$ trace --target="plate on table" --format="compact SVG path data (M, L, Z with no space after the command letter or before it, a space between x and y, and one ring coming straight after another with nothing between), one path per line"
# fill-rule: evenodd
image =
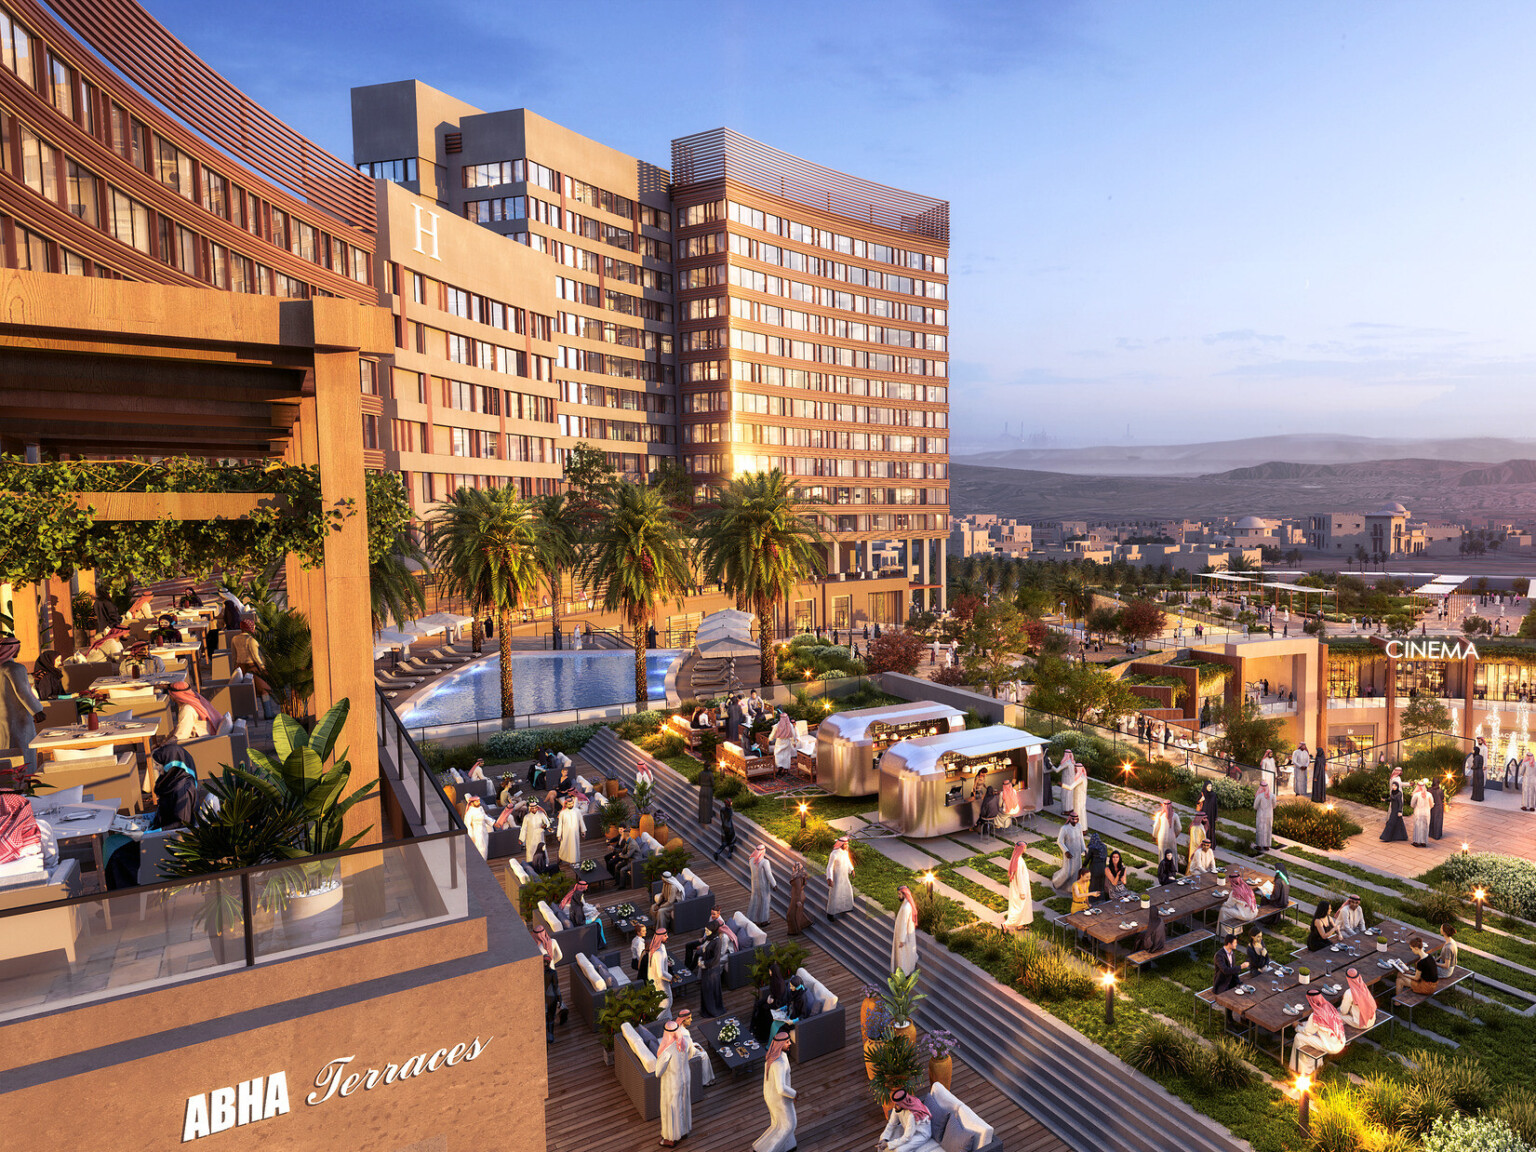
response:
M1237 987L1232 990L1234 995L1239 996L1245 995L1247 991L1247 987Z
M1134 921L1129 922L1123 921L1118 926L1123 930L1132 929L1138 927L1138 924Z
M728 1045L723 1045L718 1049L720 1056L728 1058L732 1055L733 1049Z
M1283 1008L1284 1015L1293 1017L1299 1015L1303 1010L1300 1006L1288 1005Z
M1166 916L1175 914L1175 909L1171 906L1170 906L1159 909L1159 914Z

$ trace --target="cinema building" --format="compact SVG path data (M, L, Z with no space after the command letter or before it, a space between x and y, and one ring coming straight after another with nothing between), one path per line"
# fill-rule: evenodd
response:
M1401 752L1403 710L1418 698L1440 701L1447 713L1444 734L1466 740L1485 736L1500 763L1527 742L1536 695L1536 644L1506 639L1472 641L1418 636L1349 638L1321 642L1314 638L1256 639L1192 648L1189 665L1214 664L1231 670L1219 678L1199 675L1195 667L1157 666L1158 673L1182 675L1195 687L1182 710L1191 721L1210 697L1234 706L1243 693L1258 701L1263 714L1283 720L1285 742L1327 746L1333 755L1363 753L1372 761L1381 753L1394 760ZM1152 664L1132 669L1151 672Z
M155 882L106 894L90 836L63 836L59 860L36 877L11 872L0 883L0 1096L4 1147L124 1150L212 1140L215 1148L479 1149L487 1146L484 1113L465 1101L542 1100L546 1085L539 953L391 710L375 697L369 636L367 514L353 514L326 535L319 568L288 567L288 596L312 624L316 713L345 698L352 706L340 743L349 749L352 787L377 782L377 796L347 814L363 838L354 848L292 864L229 870L199 883ZM0 451L35 462L145 455L313 466L325 505L366 508L365 417L379 414L376 379L394 346L391 314L377 305L375 186L237 92L130 0L6 0L0 8L0 297ZM128 491L82 494L108 520L245 518L274 505L271 493ZM28 669L38 653L40 612L55 611L55 631L69 632L70 583L59 578L1 589ZM543 1124L501 1124L496 1147L543 1152ZM326 875L324 907L272 901L317 869Z

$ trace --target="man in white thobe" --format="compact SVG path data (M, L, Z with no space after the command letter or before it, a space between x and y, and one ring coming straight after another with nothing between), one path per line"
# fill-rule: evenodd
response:
M1153 812L1151 819L1152 832L1160 853L1173 852L1177 855L1178 838L1182 830L1182 822L1171 801L1164 800Z
M690 1058L698 1062L701 1069L701 1083L707 1086L715 1079L708 1051L691 1036L692 1013L688 1008L680 1008L676 1015L676 1021L683 1039L685 1048Z
M1058 895L1066 895L1078 877L1085 851L1085 841L1075 812L1069 812L1066 821L1058 832L1057 843L1063 858L1063 867L1052 877L1052 886Z
M658 1045L655 1068L659 1084L659 1104L662 1147L673 1147L690 1133L692 1126L690 1056L682 1029L675 1020L667 1023L662 1039Z
M672 1015L672 967L666 946L667 930L658 927L652 934L650 949L648 953L648 969L647 974L651 983L663 996L663 1006L657 1019L670 1020Z
M1291 761L1293 772L1293 787L1296 795L1309 795L1309 770L1311 762L1311 758L1305 743L1300 743L1292 754Z
M1085 766L1078 763L1070 750L1065 753L1058 767L1062 780L1062 791L1061 804L1063 814L1073 812L1077 813L1079 829L1085 833L1088 828L1087 802L1088 792L1088 774Z
M1032 923L1033 916L1031 880L1025 857L1026 846L1022 841L1015 845L1008 869L1008 909L1003 925L1004 930L1018 930Z
M525 863L532 865L537 848L542 844L549 825L549 818L541 806L536 803L530 803L529 809L522 822L521 834L525 852Z
M893 973L899 970L909 975L916 970L918 962L917 946L918 912L915 897L908 886L904 885L898 889L902 901L896 913L892 944L890 969Z
M773 731L774 751L776 767L782 772L789 772L793 763L796 733L795 724L787 711L781 711Z
M825 875L828 886L827 911L828 920L835 922L836 916L853 910L854 898L851 880L854 870L847 839L843 837L835 843L829 857Z
M1352 893L1334 916L1339 938L1366 934L1367 930L1360 895Z
M575 809L574 801L568 799L560 812L557 829L559 845L559 857L562 862L575 867L581 862L581 842L584 826L582 815Z

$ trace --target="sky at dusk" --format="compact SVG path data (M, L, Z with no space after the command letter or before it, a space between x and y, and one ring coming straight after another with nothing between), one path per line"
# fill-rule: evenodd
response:
M957 447L987 445L1004 427L1062 444L1183 442L1262 434L1323 431L1402 436L1530 435L1536 427L1536 260L1536 68L1536 4L930 2L836 3L527 3L270 0L258 6L146 0L147 8L219 71L289 123L350 161L349 88L414 77L488 110L521 106L666 167L673 137L725 125L817 162L951 202L951 399Z

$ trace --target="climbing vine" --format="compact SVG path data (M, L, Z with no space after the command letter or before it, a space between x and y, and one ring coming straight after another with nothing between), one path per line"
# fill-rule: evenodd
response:
M36 583L56 573L67 575L78 569L94 569L109 587L180 577L203 578L216 569L228 571L261 568L292 553L306 569L322 563L325 539L358 512L351 499L324 505L317 468L279 463L226 464L191 458L28 464L15 456L0 457L0 582ZM96 492L269 493L282 498L279 508L259 508L237 519L129 521L98 521L95 506L78 507L75 494ZM410 520L409 506L398 476L370 473L367 484L371 560L384 553Z

